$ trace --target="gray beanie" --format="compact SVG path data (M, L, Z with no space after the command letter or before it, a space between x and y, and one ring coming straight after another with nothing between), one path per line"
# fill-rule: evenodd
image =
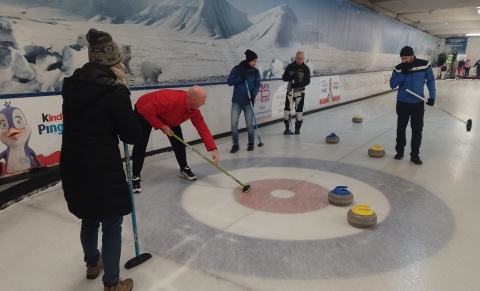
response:
M103 31L99 31L94 28L91 28L86 35L86 38L89 43L88 54L89 62L93 62L102 64L108 66L113 66L121 62L122 58L122 54L120 50L118 45L113 41L111 35L108 33Z

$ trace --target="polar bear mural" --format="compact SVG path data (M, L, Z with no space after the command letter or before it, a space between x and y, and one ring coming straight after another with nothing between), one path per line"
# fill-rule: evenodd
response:
M144 61L141 65L141 73L145 85L157 84L159 83L158 78L161 73L162 75L162 69L155 64L155 63L148 61Z

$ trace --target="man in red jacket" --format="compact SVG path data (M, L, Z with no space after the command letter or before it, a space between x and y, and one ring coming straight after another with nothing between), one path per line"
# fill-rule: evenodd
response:
M180 125L187 120L191 120L192 123L197 130L207 150L212 152L212 159L215 166L219 158L217 148L211 133L204 120L199 108L206 103L206 91L201 87L196 85L191 87L188 91L180 90L172 90L168 89L155 91L141 96L136 103L134 111L142 129L142 139L133 146L132 157L133 187L135 193L141 193L140 174L143 166L146 150L152 127L156 130L160 129L168 137L180 168L180 176L188 180L193 181L196 177L188 166L186 158L186 150L184 144L172 137L172 133L183 139L183 135Z

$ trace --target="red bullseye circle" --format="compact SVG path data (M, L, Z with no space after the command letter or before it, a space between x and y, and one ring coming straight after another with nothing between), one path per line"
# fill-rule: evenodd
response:
M287 179L266 179L249 182L251 189L249 193L243 193L241 189L235 190L234 195L236 201L246 207L261 211L277 213L302 213L314 211L321 209L330 205L328 199L328 194L329 190L317 184L299 180ZM285 198L277 197L284 196Z

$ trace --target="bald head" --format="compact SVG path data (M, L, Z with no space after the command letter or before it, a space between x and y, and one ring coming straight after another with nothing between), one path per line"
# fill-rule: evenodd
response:
M295 60L298 65L301 65L304 61L304 52L300 51L299 50L296 54Z
M205 90L201 87L197 85L195 85L190 88L189 89L187 93L187 100L188 104L191 109L198 109L203 105L204 105L206 100L207 94Z

